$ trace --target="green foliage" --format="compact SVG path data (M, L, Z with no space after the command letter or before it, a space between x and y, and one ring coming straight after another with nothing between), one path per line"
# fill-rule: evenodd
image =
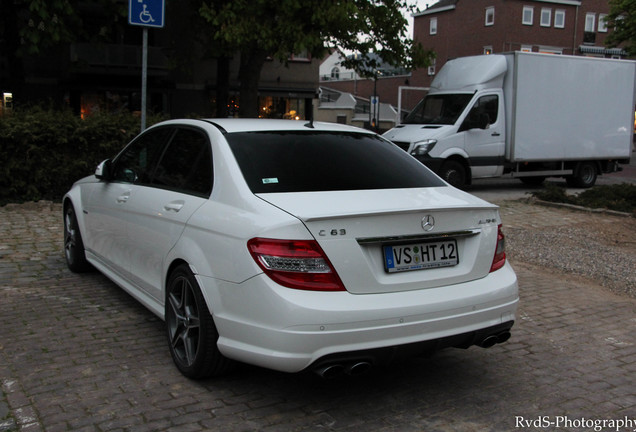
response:
M68 110L61 111L39 108L20 110L0 118L0 202L39 200L44 199L59 200L75 181L92 173L99 162L115 155L139 132L140 119L128 114L97 114L83 120ZM156 122L157 118L149 119L148 124Z
M565 189L546 182L544 189L531 193L534 197L545 201L572 204L590 208L601 208L630 213L636 212L636 185L632 184L624 183L617 185L604 185L596 186L577 195L567 195Z
M427 66L430 62L432 53L413 43L406 35L407 22L402 13L402 9L409 9L408 1L392 0L348 0L344 1L306 0L282 0L275 2L268 0L238 0L230 2L219 0L203 0L200 13L211 24L215 39L234 49L241 50L257 47L283 62L293 53L301 53L307 51L316 57L322 56L328 48L337 47L347 51L363 53L376 52L385 61L395 66Z
M624 48L630 56L636 56L636 0L610 0L610 12L606 19L606 23L609 29L614 29L605 40L606 47L615 47L625 42Z
M413 68L428 66L434 57L433 53L406 37L407 22L401 11L409 8L407 0L279 0L274 2L270 0L201 0L200 14L209 24L209 30L215 40L229 52L241 52L240 80L241 84L241 116L257 116L257 83L263 63L269 56L286 64L291 54L309 53L313 58L321 58L329 49L338 48L346 52L363 53L375 53L385 62L397 67ZM373 57L348 58L342 65L359 70L374 70L378 62Z
M22 53L37 54L46 48L62 41L70 41L79 23L79 19L75 12L75 6L70 0L13 0L18 11L17 18L22 24L18 27Z
M619 185L607 185L597 186L591 189L586 190L577 196L577 201L580 205L591 208L605 208L618 211L631 213L636 211L636 185L632 184L624 183Z

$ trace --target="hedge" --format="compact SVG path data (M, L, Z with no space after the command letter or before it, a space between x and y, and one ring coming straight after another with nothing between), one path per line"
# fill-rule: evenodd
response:
M76 180L93 173L98 162L115 155L139 132L140 119L130 114L98 114L82 119L68 110L62 111L37 107L19 111L0 117L0 204L11 202L36 201L43 199L58 201ZM154 116L147 121L149 125L160 119Z

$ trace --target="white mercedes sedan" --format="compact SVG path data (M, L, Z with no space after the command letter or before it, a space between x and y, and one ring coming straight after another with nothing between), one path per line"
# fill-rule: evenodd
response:
M499 208L446 184L414 158L378 134L344 125L284 120L213 119L164 121L144 131L116 156L99 164L94 175L77 181L64 198L64 246L68 267L76 273L96 268L166 322L168 346L177 368L188 378L202 378L226 373L236 361L287 372L312 370L325 377L359 373L402 355L416 356L447 347L491 346L508 340L519 300L516 275L506 260Z

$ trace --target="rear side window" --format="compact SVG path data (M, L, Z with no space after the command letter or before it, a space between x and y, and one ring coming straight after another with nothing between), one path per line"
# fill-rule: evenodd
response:
M179 128L176 132L160 161L152 178L152 185L158 187L206 197L210 195L212 187L212 161L210 144L206 136L202 131L184 128Z
M359 133L336 133L311 131L249 132L226 134L227 139L243 174L252 192L257 193L325 191L429 187L445 185L441 180L416 160L393 144L377 136Z

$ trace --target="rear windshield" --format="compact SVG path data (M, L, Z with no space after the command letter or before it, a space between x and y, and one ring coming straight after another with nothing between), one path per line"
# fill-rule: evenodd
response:
M298 192L429 187L446 185L442 181L419 162L393 144L377 136L358 133L336 133L312 131L287 131L283 132L248 132L226 134L227 139L243 174L253 193Z

